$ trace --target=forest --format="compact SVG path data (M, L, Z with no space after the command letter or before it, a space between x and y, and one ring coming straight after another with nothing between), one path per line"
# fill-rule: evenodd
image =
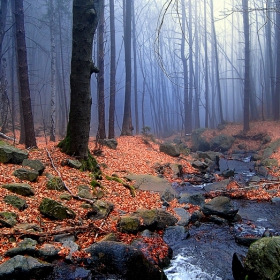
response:
M280 192L280 2L273 0L114 0L0 0L0 273L0 279L33 279L48 280L75 279L180 280L187 279L242 280L279 278L280 220L279 216Z

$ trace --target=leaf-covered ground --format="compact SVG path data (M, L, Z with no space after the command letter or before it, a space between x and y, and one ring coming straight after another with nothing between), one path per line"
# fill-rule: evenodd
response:
M85 218L88 211L80 206L85 202L73 199L63 204L74 210L77 215L74 220L54 221L42 216L38 209L41 199L46 197L59 200L60 192L46 189L47 178L43 175L38 178L37 182L29 183L35 191L35 197L25 197L28 205L27 209L20 211L5 203L2 198L9 193L6 189L0 187L0 211L10 211L18 214L18 223L35 223L43 229L40 235L42 243L46 242L53 243L53 234L69 229L73 230L76 228L79 232L77 242L81 248L85 248L94 242L99 240L106 234L113 232L117 234L122 241L128 243L136 236L117 233L116 227L120 214L131 213L139 209L161 208L162 204L158 193L136 190L136 196L132 197L130 191L120 183L104 178L100 182L103 187L104 195L102 199L114 203L114 209L107 219L95 221ZM119 137L116 151L102 146L102 154L96 157L103 173L109 176L116 173L121 179L130 173L137 174L149 174L156 175L154 167L156 163L179 163L183 165L184 172L195 173L189 162L190 158L185 156L178 158L174 158L159 152L159 145L152 142L145 143L140 135L132 137ZM91 172L81 172L67 166L62 166L61 162L70 157L61 153L56 143L46 142L44 137L37 138L38 149L29 150L29 159L40 159L46 166L45 172L57 176L57 170L61 174L66 186L76 195L78 185L90 185L93 178ZM258 191L250 191L243 187L233 183L228 186L229 194L234 197L246 197L250 199L267 200L274 196L280 196L279 187L279 182L269 183L266 187L276 191L270 196L263 186L268 182L261 182ZM1 228L0 239L0 257L8 249L16 246L23 236L22 232L18 232L11 228ZM280 124L276 122L257 122L252 124L250 133L253 135L262 131L271 136L272 140L280 139ZM20 182L12 173L21 166L10 164L0 164L0 186L5 183ZM205 133L209 138L220 133L226 133L232 135L238 134L243 130L241 125L232 124L227 126L224 130L209 130ZM247 140L244 144L250 147L260 148L260 144L255 141L250 142ZM172 207L179 207L175 199L167 210L174 214ZM280 157L280 152L277 151L271 156L279 161ZM92 152L96 146L92 138L89 147ZM270 170L275 176L279 176L279 169ZM171 174L164 174L169 181L173 181ZM67 253L67 248L61 248L61 255ZM6 261L4 257L0 258L1 262ZM17 148L24 148L18 144ZM243 141L238 139L239 144Z

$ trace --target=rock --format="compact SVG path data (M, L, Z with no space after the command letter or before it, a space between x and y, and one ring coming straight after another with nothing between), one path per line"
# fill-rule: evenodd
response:
M219 161L219 159L222 154L223 153L211 151L203 152L199 151L198 153L198 157L201 158L205 159L209 159L214 162L218 163Z
M0 145L0 162L5 163L11 163L20 164L24 161L23 160L28 158L28 152L24 151L21 150L14 147L1 142Z
M108 216L111 211L113 210L114 206L111 202L109 202L101 200L97 200L92 206L92 210L87 213L87 217L91 219L102 219Z
M72 195L71 195L68 193L64 193L62 194L58 197L62 200L64 200L68 201L72 199Z
M44 198L41 203L39 207L40 213L54 219L61 220L68 218L71 219L75 218L76 215L73 210L54 200L48 198Z
M37 241L34 240L30 238L24 238L23 241L19 242L17 247L9 249L10 250L6 251L5 256L12 257L16 256L17 255L26 255L35 256L37 251L36 249Z
M110 148L111 149L112 149L116 150L117 148L118 143L116 139L112 138L113 139L104 139L100 140L101 144Z
M99 242L92 245L88 248L84 250L91 254L87 262L91 270L94 270L105 276L106 275L115 275L119 278L116 279L151 280L168 280L164 273L146 259L141 251L132 246L121 243L121 242L106 241L104 242Z
M25 256L17 255L0 265L0 279L6 280L7 279L43 279L49 274L52 272L52 265L46 262L41 261L35 258L29 256Z
M0 227L12 227L16 225L17 223L17 215L15 213L11 212L0 212Z
M241 236L236 236L235 238L235 242L238 244L242 245L246 247L248 247L254 242L260 239L259 237Z
M226 169L228 170L223 170L221 174L223 177L227 178L234 177L235 171L230 169Z
M178 201L181 204L189 204L201 206L205 203L205 197L201 194L192 194L184 193L186 194L182 194Z
M264 159L261 163L263 165L267 167L276 167L278 166L278 162L277 159L273 159L267 158L268 159Z
M181 137L177 136L173 139L173 143L177 144L178 145L182 143Z
M78 196L84 198L93 200L94 198L92 191L92 188L86 185L81 185L79 186L78 187Z
M14 193L24 196L32 196L36 193L34 191L29 184L25 183L9 183L11 184L6 184L2 185L2 188L4 188Z
M170 167L172 171L173 176L172 174L173 179L174 178L179 178L181 177L183 172L183 168L181 164L176 164L172 163L171 165L170 163Z
M161 200L164 201L168 202L172 201L175 197L176 196L172 193L171 192L168 188L161 196Z
M4 201L8 204L9 204L19 209L19 210L23 210L27 208L28 207L25 200L20 198L17 196L12 195L8 195L4 197Z
M143 223L143 227L152 230L162 230L169 226L174 226L177 222L178 220L172 215L168 212L164 210L153 209L151 210L139 210L133 213L132 214L132 215L142 219Z
M197 210L193 212L190 219L190 222L194 223L196 222L200 222L203 217L203 213L201 211Z
M204 204L202 208L202 212L207 216L212 215L216 215L223 218L230 220L234 219L234 218L238 211L238 209L235 209L233 204L230 198L222 196L219 196L214 198L210 201Z
M227 220L218 216L214 215L210 215L209 220L209 221L219 225L222 225L227 223Z
M117 243L118 240L116 234L112 233L110 233L106 235L100 240L100 242L105 241L116 241Z
M245 261L245 268L247 273L249 277L248 279L257 279L266 280L277 279L279 278L280 268L279 256L280 248L280 237L278 236L276 237L265 237L251 244L248 251Z
M119 231L125 233L130 233L135 234L140 231L140 227L141 225L140 220L138 217L128 216L122 216L117 226Z
M229 150L232 146L233 142L234 144L235 139L234 137L223 134L221 134L211 139L210 144L210 146L211 150L216 151L225 152Z
M15 231L22 231L37 232L41 232L43 231L42 228L40 228L37 224L33 223L21 223L14 226L14 228Z
M191 216L190 216L189 212L188 212L183 208L175 208L173 209L180 218L178 222L177 223L178 226L184 226L188 225Z
M35 182L37 179L39 175L40 174L36 171L31 169L22 168L16 169L13 173L14 176L22 180L27 180L31 182Z
M244 264L245 256L242 255L237 253L235 253L233 254L232 265L232 270L233 276L235 280L244 280L246 275L246 270L245 272Z
M43 244L43 246L39 249L38 249L36 253L38 257L46 261L51 261L60 257L59 254L61 248L55 246L51 244Z
M39 175L42 175L45 169L45 165L39 160L24 159L22 163L23 168L25 166L26 166L31 168L39 173Z
M51 190L64 191L66 189L65 186L65 185L63 181L60 177L51 175L52 174L47 174L47 176L48 180L46 185L47 189Z
M206 151L210 150L210 145L207 141L205 137L202 135L203 133L206 129L204 128L199 128L194 130L191 135L192 145L192 151Z
M82 163L78 160L68 159L64 162L62 162L62 166L65 165L67 165L72 168L79 169L82 167Z
M227 186L230 182L230 179L226 179L221 181L215 182L212 184L205 185L204 188L206 192L215 191L226 191Z
M208 167L208 163L207 165L204 161L196 160L192 162L192 167L193 167L202 171L206 170Z
M180 156L180 152L178 148L172 144L168 142L167 142L160 144L159 148L160 152L162 152L173 157L178 157Z
M186 231L185 227L181 226L170 226L172 227L167 227L164 233L163 238L166 243L171 247L176 245L180 241L187 239L189 235L189 233L190 232Z

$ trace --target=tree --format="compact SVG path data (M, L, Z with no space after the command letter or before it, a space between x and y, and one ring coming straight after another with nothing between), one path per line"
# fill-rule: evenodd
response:
M90 126L92 100L90 90L90 80L92 73L98 73L98 70L95 66L92 60L92 55L93 39L98 23L99 18L100 2L99 0L74 0L73 5L72 55L71 66L70 85L71 89L69 118L66 136L59 144L63 152L76 157L85 164L84 168L92 169L93 167L90 160L92 158L89 153L88 147Z
M26 148L35 147L37 146L35 135L34 126L33 116L31 104L30 92L28 71L27 54L26 44L25 37L24 14L23 9L23 0L15 0L15 14L16 36L16 47L18 63L18 75L20 91L20 100L22 109L23 119L23 123L24 127L21 127L21 130L24 130L24 141Z
M125 69L126 73L125 84L125 98L123 118L122 128L121 135L124 136L131 136L133 128L132 124L131 107L131 86L132 80L131 69L132 71L131 62L131 27L132 11L131 2L130 0L126 0L125 3L125 18L124 22L125 26L124 30L125 30L124 38L125 54Z
M276 66L276 76L274 93L273 110L273 116L274 120L279 120L280 115L279 115L280 95L280 9L280 5L278 2L276 5L277 10L276 15L276 24L275 29L277 46L276 49L276 55L277 59Z

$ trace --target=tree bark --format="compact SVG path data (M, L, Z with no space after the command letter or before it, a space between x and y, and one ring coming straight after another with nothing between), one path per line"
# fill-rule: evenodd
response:
M88 146L90 126L92 100L90 90L90 80L92 73L99 71L93 64L92 57L93 38L98 24L100 4L100 0L73 0L73 29L72 34L73 38L72 45L71 73L70 78L70 84L71 90L69 119L66 137L59 145L62 149L62 151L76 157L81 160L88 160L89 156Z
M16 40L18 63L18 75L19 79L20 95L23 117L25 137L25 144L26 148L35 147L37 146L36 141L34 127L33 115L32 110L31 103L29 82L28 71L27 54L25 36L24 18L23 7L23 0L15 0L15 14L16 36Z

